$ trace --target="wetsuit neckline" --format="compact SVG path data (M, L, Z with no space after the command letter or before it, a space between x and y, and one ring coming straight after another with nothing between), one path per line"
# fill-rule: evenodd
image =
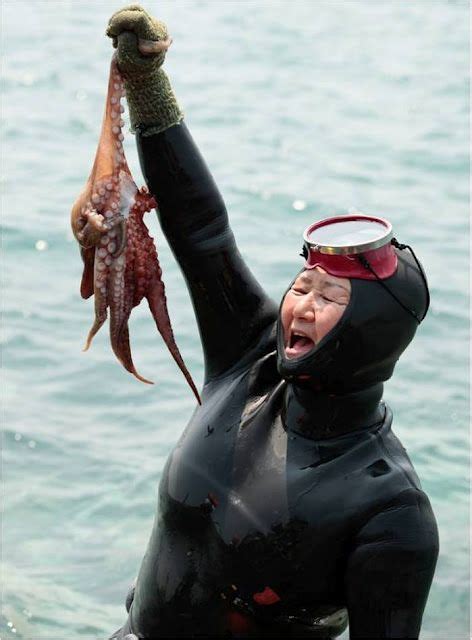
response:
M310 439L319 440L341 436L362 429L368 429L383 422L385 415L385 408L381 400L383 393L383 384L379 383L358 391L342 394L319 392L312 389L289 383L285 391L282 416L285 427L289 431Z

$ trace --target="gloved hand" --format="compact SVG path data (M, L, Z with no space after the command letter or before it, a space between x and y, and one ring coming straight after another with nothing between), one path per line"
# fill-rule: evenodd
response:
M130 112L131 130L141 127L143 136L152 135L166 129L182 120L183 115L179 107L167 76L161 67L165 58L166 51L171 42L165 25L152 17L138 5L130 5L113 14L110 19L106 33L113 41L113 45L117 50L117 64L125 82L126 96Z

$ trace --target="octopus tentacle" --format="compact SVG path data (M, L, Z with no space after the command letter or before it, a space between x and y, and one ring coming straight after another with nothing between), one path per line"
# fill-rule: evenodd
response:
M84 268L81 282L80 291L82 298L87 299L94 293L94 284L93 280L94 274L95 250L94 248L85 248L81 247L80 252L84 264Z
M105 230L104 221L104 217L95 210L93 209L85 212L84 217L86 218L86 222L82 230L77 233L77 238L80 244L84 248L90 248L96 246Z
M106 297L103 295L98 295L95 292L95 319L93 324L87 336L85 344L83 348L84 352L88 350L91 345L93 339L96 334L107 319L107 310Z
M91 344L93 338L107 319L108 297L108 286L109 268L112 262L110 255L110 246L109 235L106 231L101 237L99 246L95 249L94 264L94 284L95 306L95 321L87 337L85 346L83 351L87 351Z
M173 331L170 323L164 285L160 277L160 267L158 272L155 274L151 282L146 295L149 307L154 318L157 328L176 363L179 367L193 392L198 402L200 403L200 397L192 378L185 364L175 341Z
M116 245L117 247L113 257L117 258L121 255L124 250L126 246L127 238L127 229L126 220L120 217L120 219L117 219L117 222L115 226L116 238Z
M152 381L145 378L138 373L134 365L131 354L129 338L129 331L127 323L123 327L120 333L115 336L116 345L112 339L112 346L115 354L125 369L134 375L139 380L147 384L154 385Z
M99 143L91 173L83 190L74 204L71 215L72 230L79 244L84 267L80 290L83 299L95 295L95 319L87 337L84 351L89 348L94 337L106 320L110 308L110 338L113 351L123 367L144 383L152 383L137 372L132 359L129 338L128 321L133 307L138 305L146 296L158 329L174 359L180 368L199 402L199 395L176 344L170 322L156 248L143 221L143 214L158 206L146 187L138 189L133 179L124 154L122 129L123 125L121 99L124 95L124 84L114 58L111 63L106 104Z
M124 367L139 379L150 382L138 375L133 363L131 353L129 341L128 320L133 306L134 288L134 283L129 277L127 283L125 283L125 256L123 252L113 265L110 276L110 333L111 345L114 352L118 359Z

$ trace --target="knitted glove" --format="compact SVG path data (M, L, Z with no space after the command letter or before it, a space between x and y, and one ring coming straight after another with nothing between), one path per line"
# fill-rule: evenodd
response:
M161 67L164 61L166 50L171 42L165 25L152 17L138 5L130 5L113 14L109 22L106 35L112 38L113 45L117 50L117 63L124 80L131 123L131 130L135 131L137 127L142 127L142 136L149 136L164 130L181 121L183 117L167 76Z

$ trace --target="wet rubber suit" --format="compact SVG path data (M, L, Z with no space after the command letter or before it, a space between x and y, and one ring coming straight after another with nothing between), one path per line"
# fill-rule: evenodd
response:
M139 574L126 625L113 637L120 638L131 632L140 638L179 637L336 637L345 629L348 617L351 638L417 638L437 558L438 540L434 515L404 448L391 431L392 411L381 401L384 381L416 329L401 329L407 314L377 283L352 279L352 297L339 325L322 341L328 345L320 360L321 378L302 382L281 363L278 309L256 281L237 250L221 196L184 122L153 136L136 133L142 169L148 185L158 202L160 223L185 276L196 314L205 356L205 378L201 402L168 459L160 481L158 514ZM410 261L399 254L399 272L414 272ZM409 303L423 305L414 289Z

